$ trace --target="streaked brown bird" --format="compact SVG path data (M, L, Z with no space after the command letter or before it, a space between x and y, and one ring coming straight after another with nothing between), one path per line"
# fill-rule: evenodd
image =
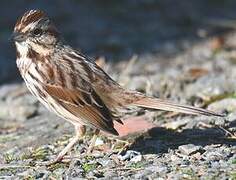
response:
M95 129L95 135L89 148L90 151L100 130L107 132L114 135L119 135L114 126L113 121L122 122L116 115L119 108L123 108L129 106L133 106L170 111L174 111L183 113L196 115L200 114L210 116L224 116L214 112L195 107L177 104L145 95L138 92L124 89L100 68L94 61L65 43L59 32L45 13L40 10L31 10L26 12L23 16L18 19L14 29L13 38L16 46L17 66L28 88L33 95L50 110L54 112L61 117L70 122L75 126L76 135L62 151L58 155L56 161L60 161L63 157L85 133L85 126L89 126Z

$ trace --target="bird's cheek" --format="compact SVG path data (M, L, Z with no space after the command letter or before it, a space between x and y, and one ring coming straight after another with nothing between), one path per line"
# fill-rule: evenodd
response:
M22 56L27 56L28 52L28 47L26 43L24 42L18 43L20 42L15 42L15 43L18 53L19 51Z
M46 47L44 42L43 46L41 43L31 43L31 47L36 53L41 55L42 56L47 56L49 53L50 55L50 53L52 49L50 47L49 49L47 45Z
M54 36L49 35L47 36L46 36L43 38L44 42L44 44L49 45L47 46L54 45L56 41L56 40Z

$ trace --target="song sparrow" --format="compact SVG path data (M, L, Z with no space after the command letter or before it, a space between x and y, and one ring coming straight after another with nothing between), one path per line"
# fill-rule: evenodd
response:
M85 132L85 126L90 126L96 130L95 134L98 134L100 130L107 132L114 135L119 135L114 126L112 121L123 122L116 115L117 108L133 106L171 111L197 115L197 114L219 116L224 116L214 112L191 106L181 105L144 95L135 91L126 90L117 83L89 58L65 43L59 32L49 19L45 13L39 10L30 10L23 15L17 22L14 29L13 37L16 47L16 54L17 58L16 62L22 77L31 93L50 110L54 112L61 117L70 122L75 126L76 135L58 156L56 160L61 160L65 154L66 154ZM94 143L96 137L95 135L92 141Z

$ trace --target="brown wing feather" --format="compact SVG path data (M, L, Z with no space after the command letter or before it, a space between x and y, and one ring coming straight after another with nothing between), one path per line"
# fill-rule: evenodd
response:
M94 90L90 91L90 93L83 92L78 90L73 90L52 85L45 85L45 89L51 97L60 102L61 105L71 113L76 116L81 118L87 122L87 124L94 126L94 127L99 129L110 133L118 136L118 132L114 129L113 118L114 118L112 114L96 93Z
M86 105L83 107L79 107L79 108L74 106L70 104L64 103L66 102L61 102L61 105L71 113L78 117L82 117L84 119L89 119L88 124L96 128L112 134L115 135L119 135L117 131L114 128L113 121L108 121L104 120L101 116L100 112L96 111L98 110L94 108L92 108Z

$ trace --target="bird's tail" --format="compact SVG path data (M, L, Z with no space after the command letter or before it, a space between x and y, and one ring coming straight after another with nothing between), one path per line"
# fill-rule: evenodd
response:
M144 96L143 95L141 99L139 94L138 96L140 97L138 99L129 104L135 106L161 110L178 112L188 114L197 115L202 114L200 115L212 116L216 116L223 117L226 115L222 114L221 114L211 111L196 107L174 103L170 102L166 100L163 100L156 98Z

